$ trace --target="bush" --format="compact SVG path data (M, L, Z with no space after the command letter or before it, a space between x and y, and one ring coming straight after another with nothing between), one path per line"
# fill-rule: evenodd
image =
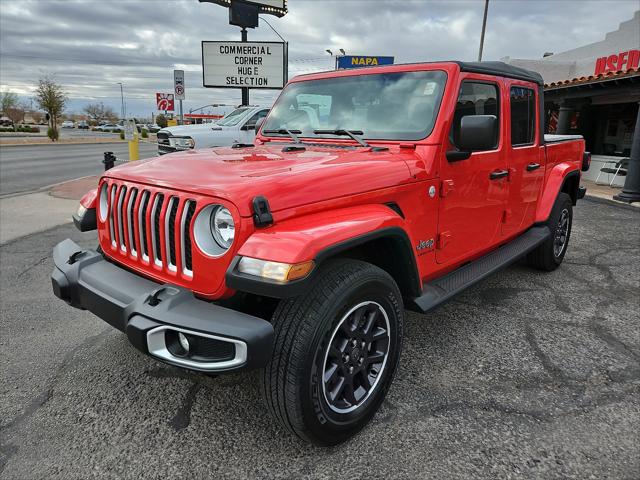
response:
M144 139L148 138L148 131L146 129L142 129L141 134L141 138L146 138Z
M47 131L47 135L53 142L57 141L59 137L59 133L58 130L55 130L51 127L49 127Z
M120 139L123 140L125 139L125 135L124 131L120 131L119 134ZM114 131L115 133L115 130Z

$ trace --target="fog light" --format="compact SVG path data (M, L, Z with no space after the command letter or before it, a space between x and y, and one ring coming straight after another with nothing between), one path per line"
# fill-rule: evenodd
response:
M190 345L188 340L186 336L182 332L178 332L178 339L181 346L185 351L186 355L187 354L189 353Z

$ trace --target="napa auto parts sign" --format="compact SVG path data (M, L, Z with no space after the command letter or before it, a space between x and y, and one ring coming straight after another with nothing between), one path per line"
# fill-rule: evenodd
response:
M168 93L156 93L157 110L162 111L174 111L174 94Z
M394 63L394 57L386 56L366 56L344 55L337 57L337 69L346 69L386 65L390 65Z
M213 88L241 88L246 87L254 89L280 89L284 87L285 79L285 67L284 63L285 51L284 43L276 42L230 42L202 41L203 86Z

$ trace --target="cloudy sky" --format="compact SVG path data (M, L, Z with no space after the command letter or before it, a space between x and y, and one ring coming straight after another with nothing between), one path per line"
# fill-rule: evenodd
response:
M221 7L192 0L0 0L0 90L17 92L28 102L38 77L52 74L64 87L70 99L68 111L79 112L89 102L103 102L120 111L120 87L117 82L123 82L128 113L150 116L155 108L154 91L172 91L174 68L186 70L187 99L184 110L212 103L240 103L240 90L202 88L200 40L239 40L239 28L228 25L228 11ZM438 2L426 0L288 0L289 14L280 19L268 15L268 20L290 44L290 76L333 68L333 60L324 50L344 48L348 54L390 55L396 57L396 63L449 59L476 60L484 0ZM506 56L518 58L540 58L545 51L559 52L599 40L621 22L630 19L640 4L639 0L563 1L490 0L484 60L494 60ZM259 29L249 30L249 40L279 40L266 24L262 21ZM274 92L253 90L251 94L251 103L269 104L273 100Z

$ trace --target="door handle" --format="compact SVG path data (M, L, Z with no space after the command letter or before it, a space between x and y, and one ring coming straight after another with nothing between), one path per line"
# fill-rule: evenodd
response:
M541 165L537 163L531 163L527 165L526 170L529 171L533 171L539 168L540 168Z
M510 174L508 170L497 170L490 173L489 178L492 180L496 180L501 178L506 177Z

